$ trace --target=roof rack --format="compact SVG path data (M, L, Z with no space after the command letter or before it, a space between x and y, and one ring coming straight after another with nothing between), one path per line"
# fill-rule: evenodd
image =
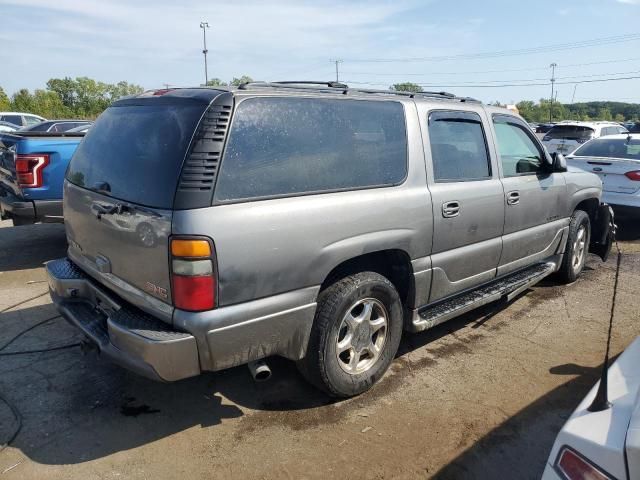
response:
M438 92L429 91L419 92L358 88L351 88L346 84L334 81L287 81L265 82L260 81L258 82L249 82L241 84L238 88L242 90L246 90L253 87L264 88L284 88L300 90L311 90L327 92L338 92L346 95L350 93L358 93L382 95L391 95L402 96L410 98L436 98L452 100L463 102L481 103L480 101L469 97L459 97L451 93L442 91Z

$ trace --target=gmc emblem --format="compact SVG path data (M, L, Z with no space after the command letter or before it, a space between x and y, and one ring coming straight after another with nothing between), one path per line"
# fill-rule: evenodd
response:
M145 286L145 290L154 295L155 296L166 299L168 298L168 293L166 288L159 287L156 285L150 282L146 282Z

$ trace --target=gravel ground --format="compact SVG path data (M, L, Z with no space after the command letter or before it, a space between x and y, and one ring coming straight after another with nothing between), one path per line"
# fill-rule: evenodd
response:
M558 429L597 379L604 349L615 258L604 264L592 256L581 279L568 287L546 281L507 305L492 305L418 335L405 336L398 357L381 383L359 398L335 402L305 384L291 363L277 358L270 362L275 375L268 383L254 384L245 366L172 384L158 384L138 377L76 348L46 353L0 357L0 393L19 409L23 428L10 446L0 453L1 479L222 478L539 478ZM0 265L0 347L17 333L56 314L49 300L42 262L65 255L65 232L61 225L14 227L0 221ZM640 230L637 224L622 225L621 236L624 253L612 349L619 354L639 332ZM5 352L76 343L78 334L61 319L55 318L13 343ZM16 425L9 409L0 401L0 444L5 442Z

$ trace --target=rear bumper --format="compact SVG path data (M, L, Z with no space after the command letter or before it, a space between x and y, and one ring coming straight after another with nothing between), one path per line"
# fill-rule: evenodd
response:
M3 218L18 218L35 223L38 222L63 222L63 211L62 200L30 200L18 197L12 193L0 188L0 210Z
M188 333L174 330L164 323L143 312L125 304L89 278L66 258L49 262L46 266L51 298L64 318L82 331L104 356L115 363L146 377L162 381L174 381L194 376L201 373L195 336Z
M231 305L204 312L191 312L175 309L173 315L173 328L168 324L136 308L90 277L68 259L64 258L46 263L46 268L51 298L63 316L85 334L108 359L142 375L156 380L173 381L197 375L204 371L217 371L274 355L296 360L304 358L313 322L319 286L305 288L240 304Z
M603 200L612 206L617 213L624 214L629 214L636 215L640 214L640 193L632 194L624 194L612 192L605 192L603 194Z

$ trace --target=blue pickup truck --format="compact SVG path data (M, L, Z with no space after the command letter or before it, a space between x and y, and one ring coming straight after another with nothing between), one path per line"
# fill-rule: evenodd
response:
M12 219L14 225L23 225L41 222L63 222L62 203L62 190L66 167L85 133L64 133L14 132L10 133L0 133L0 213L2 219Z

